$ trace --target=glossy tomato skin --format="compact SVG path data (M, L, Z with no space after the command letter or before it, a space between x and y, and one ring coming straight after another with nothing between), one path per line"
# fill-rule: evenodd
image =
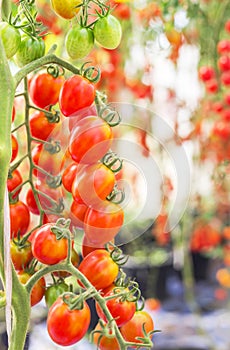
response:
M52 154L47 151L44 147L43 144L38 144L33 148L31 153L33 162L35 166L37 166L41 168L50 174L55 176L59 174L60 168L60 163L58 162L58 158L57 154ZM41 179L44 179L47 175L45 174L41 171L35 168L33 170L33 174L37 177Z
M84 230L85 234L89 240L94 244L103 244L107 243L113 239L118 233L123 224L124 218L124 213L122 208L117 204L110 202L106 200L101 202L99 206L98 204L95 209L89 207L85 214L84 225Z
M69 290L69 286L64 282L62 282L55 284L51 285L46 289L45 294L45 299L47 307L50 308L53 304L58 298L60 295Z
M18 242L17 238L14 238L16 239L10 241L10 247L11 259L16 270L21 270L25 268L29 263L32 260L33 256L31 248L31 243L28 241L24 243L26 244L22 247L19 247L21 246L17 244Z
M29 85L29 94L32 101L35 105L41 108L44 108L51 105L55 105L58 101L60 90L64 82L64 76L54 77L50 74L45 72L34 75L32 78Z
M35 111L30 117L29 121L30 129L32 137L40 139L46 141L49 137L53 130L56 128L57 125L58 124L49 122L48 118L47 118L43 112L39 111Z
M134 315L130 321L129 321L124 325L120 328L121 333L125 340L131 342L135 342L140 343L141 341L135 338L140 337L144 337L143 330L143 323L145 328L146 333L148 333L154 330L154 323L150 315L150 314L145 311L141 310L143 311L136 311Z
M93 251L86 256L82 261L79 266L79 270L84 274L95 288L99 290L107 287L113 283L119 272L119 268L117 264L112 259L109 252L103 249L99 249Z
M95 116L89 116L79 121L79 122L72 131L70 136L69 149L72 159L76 162L83 164L90 164L95 163L103 157L108 151L110 149L113 137L113 133L111 128L102 118Z
M84 223L85 214L88 208L88 207L86 204L77 202L78 201L73 201L70 208L70 217L72 221L72 225L81 229L83 229Z
M43 277L33 286L30 297L31 306L33 306L40 302L44 296L46 285L44 277ZM22 284L26 284L29 279L30 279L32 275L22 270L21 270L17 272L17 273L19 280Z
M96 346L101 350L120 350L120 347L118 342L115 336L113 337L108 337L104 335L102 337L100 333L95 332L93 336L93 341ZM94 330L97 331L101 331L102 329L102 328L99 322L98 322Z
M72 185L73 182L75 177L76 177L79 167L78 163L72 162L65 168L65 169L62 175L62 184L67 191L71 193Z
M78 7L79 3L80 5L82 1L80 0L51 0L52 7L55 13L60 16L60 17L69 20L67 19L72 19L80 10L81 7Z
M84 167L79 171L72 184L72 192L73 198L77 201L83 202L89 206L99 203L103 200L105 200L107 196L111 193L114 187L115 183L115 176L113 172L107 167L101 163L97 163Z
M66 259L68 251L68 241L65 237L57 241L56 235L50 230L56 224L52 223L47 224L43 225L35 231L32 241L32 251L35 258L39 261L44 264L51 265L58 263L63 260Z
M85 28L78 25L75 25L70 28L67 34L65 41L66 49L69 56L73 59L80 59L86 57L92 50L94 46L94 36L93 31L89 28Z
M96 92L94 84L90 82L85 78L79 75L74 75L65 81L61 89L59 97L59 101L60 109L63 115L67 117L70 116L74 113L83 108L91 106L94 101Z
M23 180L20 171L17 169L15 169L12 173L10 177L8 177L7 182L7 187L9 192L11 192L15 189L21 184L22 184ZM14 200L19 194L21 190L21 187L19 190L15 192L16 193L12 196Z
M9 59L13 57L17 51L20 45L21 40L21 36L19 30L14 27L8 23L6 22L1 22L0 25L0 34L4 49L5 49L6 57Z
M72 345L82 339L86 333L89 327L91 316L89 307L85 301L82 309L78 310L70 310L67 304L59 297L53 304L50 308L48 313L47 320L47 326L48 332L52 340L56 343L62 346L67 346Z
M35 215L39 215L40 213L39 209L36 202L32 188L29 188L26 194L26 203L31 213L33 213Z
M106 302L107 307L115 321L118 327L122 326L132 319L136 310L136 306L135 302L128 301L126 300L122 301L120 297L116 297L107 301ZM106 316L104 315L103 311L98 303L96 303L96 309L98 316L106 322L107 322ZM115 295L113 290L105 294L104 297L107 297Z
M13 162L16 158L18 154L18 150L19 148L17 139L12 133L11 138L12 150L12 154L10 162Z
M29 210L27 206L24 202L20 201L16 201L18 202L12 203L10 205L10 211L11 231L11 238L17 237L18 233L22 237L26 232L29 226L30 222L30 214Z
M28 35L24 35L21 40L21 42L16 54L16 61L19 67L22 67L27 64L45 55L45 44L42 38L33 38Z
M107 15L98 19L94 26L93 30L96 41L103 47L109 49L116 49L119 45L121 41L122 34L122 30L121 25L118 19L112 15L111 14L107 14Z

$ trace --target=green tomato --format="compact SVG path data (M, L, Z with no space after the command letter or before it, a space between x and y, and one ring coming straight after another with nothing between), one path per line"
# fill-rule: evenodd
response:
M17 51L20 45L21 41L21 36L19 30L14 27L8 23L6 22L1 22L0 25L0 36L5 50L6 56L9 59L13 57Z
M94 35L92 30L91 29L78 26L74 26L68 31L65 42L67 52L69 56L73 59L80 59L85 57L90 53L93 48L94 44Z
M42 38L33 38L28 35L24 35L21 40L21 43L18 50L16 54L16 61L19 67L22 67L27 64L45 55L45 44Z
M59 282L61 283L54 284L48 287L45 292L45 299L47 307L50 308L52 305L57 299L60 295L68 291L69 291L69 286L64 282Z
M121 41L122 34L122 30L121 25L118 19L112 15L110 14L109 14L104 17L99 18L95 24L93 30L96 41L103 47L109 49L114 49L118 47Z

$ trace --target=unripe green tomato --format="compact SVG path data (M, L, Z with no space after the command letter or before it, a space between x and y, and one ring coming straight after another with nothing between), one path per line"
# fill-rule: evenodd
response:
M1 22L0 25L0 34L3 45L5 50L6 56L9 59L13 57L16 53L20 45L21 41L21 36L19 30L14 27L8 23L6 22Z
M68 31L65 42L67 52L69 56L73 59L80 59L85 57L90 53L94 46L94 35L92 30L88 28L84 28L80 26L74 26Z
M62 283L59 283L51 285L46 289L45 294L45 301L48 308L50 308L52 305L57 299L60 295L68 291L69 291L69 286L64 282L60 282Z
M24 35L21 40L21 43L18 50L16 54L16 61L19 67L22 67L27 64L45 55L45 44L42 38L33 38L28 35Z
M116 49L119 45L121 41L122 34L122 30L121 25L118 19L112 15L110 14L109 14L104 17L99 18L95 24L93 30L96 41L103 47L109 49Z

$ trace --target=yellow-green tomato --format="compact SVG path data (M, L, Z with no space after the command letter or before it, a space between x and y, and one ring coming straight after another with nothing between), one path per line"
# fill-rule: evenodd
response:
M51 285L46 289L45 294L45 299L47 307L50 308L55 301L56 301L58 297L69 290L69 287L64 281L59 283Z
M20 45L21 40L21 36L19 30L14 27L8 23L6 22L1 22L0 25L0 36L5 50L6 56L8 59L12 58L16 53Z
M111 14L107 14L107 15L98 19L95 24L93 30L96 41L103 47L109 49L116 49L119 45L121 41L122 34L122 30L121 25L118 19L112 15Z
M94 46L94 36L93 32L90 28L86 28L79 26L74 26L68 31L65 42L67 52L69 56L73 59L80 59L85 57L90 53Z
M21 41L20 45L16 54L16 61L19 67L22 67L27 64L45 55L45 44L43 39L41 38L32 38L32 37L28 35L24 35L21 40Z

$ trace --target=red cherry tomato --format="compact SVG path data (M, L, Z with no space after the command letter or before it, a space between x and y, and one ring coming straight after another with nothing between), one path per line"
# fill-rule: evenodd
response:
M219 58L218 62L218 65L221 71L229 71L230 69L230 57L227 55L223 55Z
M98 290L106 288L113 283L117 276L119 271L119 267L113 260L110 255L108 251L103 249L99 249L93 251L86 256L81 262L78 269L80 270L91 283Z
M64 83L64 76L60 76L56 78L55 78L50 74L43 72L44 73L39 73L34 75L31 80L29 86L29 94L32 101L35 105L41 108L44 108L50 105L55 105L58 101L60 90L62 86Z
M95 96L95 86L85 78L79 75L74 75L65 81L61 89L59 97L59 101L60 109L63 115L67 117L72 115L74 113L83 108L88 107L94 102Z
M17 237L18 233L22 237L26 232L29 226L30 222L30 214L29 210L27 206L24 202L20 201L15 202L17 203L11 203L10 206L10 211L11 231L11 238Z
M134 315L131 320L121 327L120 330L122 335L126 341L139 343L142 342L136 338L138 337L144 337L143 330L143 325L146 332L147 333L152 332L154 329L154 323L151 317L148 312L141 310L143 311L136 311Z
M76 201L83 202L89 206L94 204L99 203L103 200L105 200L107 196L111 193L114 187L115 183L115 175L108 167L101 163L97 163L84 167L82 167L73 181L72 186L72 193L73 197Z
M202 66L201 68L200 66L199 72L199 76L201 80L205 82L213 78L214 78L215 74L215 72L213 68L208 66Z
M78 201L73 201L71 205L70 212L70 217L72 221L72 226L82 229L84 225L84 221L86 210L87 212L88 207L86 204L77 202Z
M18 154L18 148L19 148L17 139L16 138L14 135L11 135L11 140L12 150L12 154L10 162L13 162L16 158Z
M88 304L84 301L82 309L78 309L70 310L68 305L63 301L62 297L59 297L53 304L50 308L48 313L47 320L47 324L48 332L52 340L56 343L62 346L68 346L73 344L77 342L82 339L88 330L90 322L91 317L90 310Z
M31 153L32 154L32 158L34 165L39 167L41 168L48 173L54 176L58 175L60 170L60 164L58 160L59 160L57 154L52 154L45 149L43 145L44 144L37 144L33 149ZM34 170L33 168L33 174L38 177L42 179L44 179L47 175L41 171L35 168Z
M39 215L40 213L40 212L37 205L32 188L29 188L29 189L26 194L26 203L31 213L36 214L34 215Z
M49 223L42 226L35 231L33 235L32 244L32 252L35 258L39 261L44 264L51 265L58 263L63 260L66 259L68 251L68 239L64 238L58 240L56 236L51 229L56 224Z
M113 135L111 127L102 118L95 116L88 116L77 123L70 136L69 149L71 156L74 161L79 163L90 164L95 163L103 157L107 153L111 146Z
M37 303L41 301L45 293L45 291L46 285L45 280L43 276L33 287L31 292L30 299L31 306L33 306L37 304ZM18 276L19 279L22 284L26 284L29 279L30 279L31 275L28 273L22 270L21 270L17 272Z
M30 125L30 129L32 137L40 139L45 141L46 140L50 137L49 136L55 128L57 125L57 123L50 123L44 112L39 111L35 111L30 117L29 123Z
M9 192L11 192L15 189L21 184L22 184L23 180L20 171L17 169L15 169L7 180L7 187ZM21 190L21 187L20 189L16 191L14 195L12 197L13 199L17 197L19 194Z
M227 55L230 51L230 40L226 39L222 39L224 40L220 40L217 45L217 50L219 54L226 54L227 52Z
M118 296L113 298L106 301L106 305L112 316L115 320L116 323L118 327L122 326L132 319L136 310L136 306L135 302L121 299L123 298ZM106 316L98 303L96 303L96 310L99 317L100 318L106 322L107 322ZM108 297L116 295L113 290L104 295L104 297ZM116 290L117 294L118 290Z
M31 248L31 243L28 241L22 246L19 245L17 238L13 239L15 240L11 240L10 245L10 247L11 259L13 263L16 270L21 270L25 268L29 263L32 260L33 256Z
M93 244L98 245L104 244L112 240L116 236L123 224L124 218L124 213L122 208L117 204L110 202L106 200L101 202L95 209L89 207L86 212L84 222L84 232L87 237Z
M79 167L78 163L72 162L66 167L62 175L62 183L65 189L69 192L71 192L72 185L73 181L76 176L77 173L79 169Z

